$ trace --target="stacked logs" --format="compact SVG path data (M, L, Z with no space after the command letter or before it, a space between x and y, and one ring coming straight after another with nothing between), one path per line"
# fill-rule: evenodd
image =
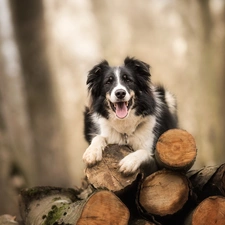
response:
M20 200L20 208L23 224L45 225L62 224L94 225L98 224L105 225L109 224L122 225L130 224L137 225L177 225L204 225L225 224L225 164L215 167L207 167L194 171L189 171L195 160L197 154L197 150L194 138L188 132L178 129L173 129L164 133L159 139L156 146L155 158L158 164L159 170L149 175L148 167L142 168L134 174L125 176L118 171L118 162L132 151L128 146L109 145L104 149L102 161L96 165L85 170L87 181L85 188L79 190L48 187L38 187L21 191Z

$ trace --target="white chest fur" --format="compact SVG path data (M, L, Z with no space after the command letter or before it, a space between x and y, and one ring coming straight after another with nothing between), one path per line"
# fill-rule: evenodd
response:
M110 116L110 119L100 118L95 116L95 122L99 123L100 129L100 135L104 137L108 145L109 144L118 144L122 145L127 144L131 146L135 150L141 149L145 149L151 151L152 149L154 138L153 130L156 123L155 116L148 116L144 117L135 115L131 112L128 118L121 120L118 119L114 116Z

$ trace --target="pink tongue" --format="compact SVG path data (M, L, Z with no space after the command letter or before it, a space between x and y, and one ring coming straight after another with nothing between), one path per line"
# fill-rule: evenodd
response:
M127 116L127 112L128 113L126 104L123 102L119 102L121 103L116 103L116 113L117 117L121 119Z

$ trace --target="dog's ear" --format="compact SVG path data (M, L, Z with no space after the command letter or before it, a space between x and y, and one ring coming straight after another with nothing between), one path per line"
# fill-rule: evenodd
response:
M89 71L86 84L88 85L88 89L94 97L100 95L101 86L102 76L105 70L106 71L109 67L108 61L104 60L103 61L96 65Z
M143 75L151 76L150 73L150 66L146 63L142 61L138 60L134 58L126 57L124 61L125 66L130 67L136 71L137 72L145 74Z
M147 93L148 91L149 93L150 83L150 79L151 75L149 70L150 68L150 66L146 63L144 62L133 58L127 57L124 61L124 65L133 72L134 72L136 83L140 88L141 86L142 91Z

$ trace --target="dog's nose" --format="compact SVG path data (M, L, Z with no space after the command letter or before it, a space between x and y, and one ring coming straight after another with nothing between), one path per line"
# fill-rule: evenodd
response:
M121 89L118 89L115 93L116 97L119 99L123 99L124 98L126 94L125 90Z

